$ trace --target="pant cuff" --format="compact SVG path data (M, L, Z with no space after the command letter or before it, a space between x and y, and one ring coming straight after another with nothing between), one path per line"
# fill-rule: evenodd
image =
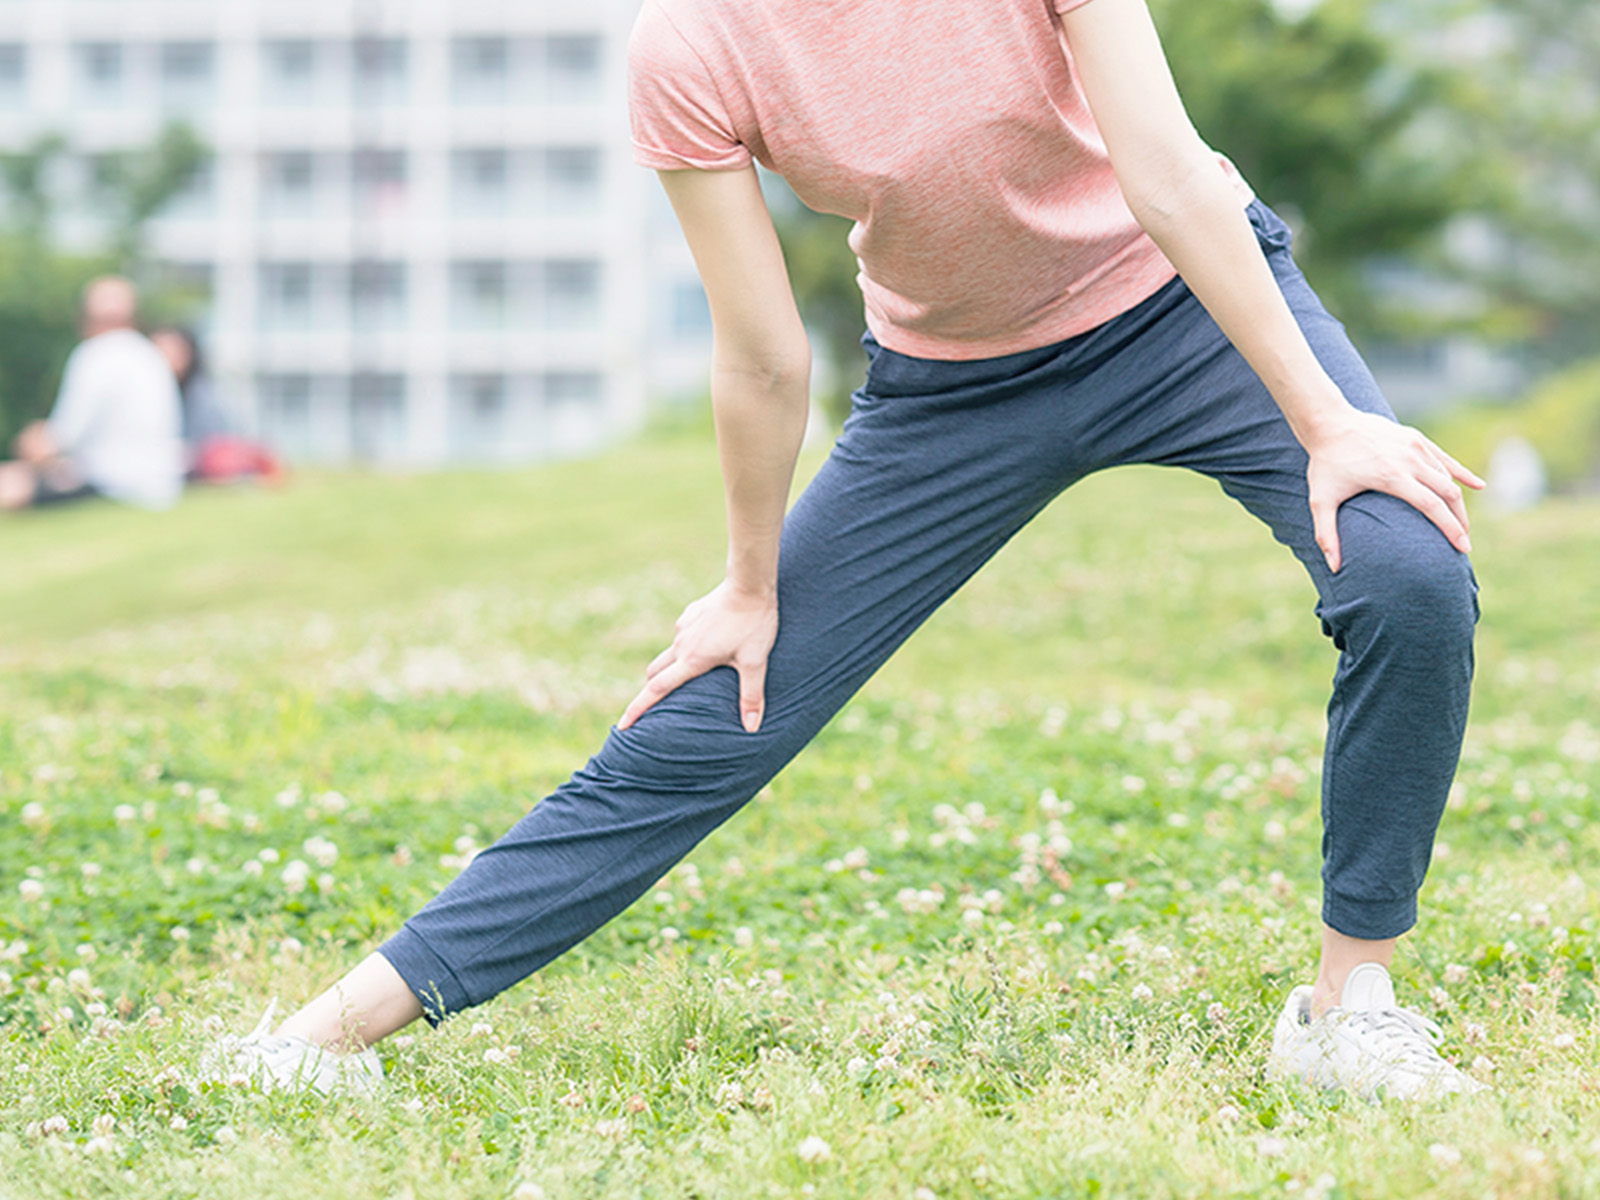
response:
M1336 931L1349 937L1367 940L1383 940L1400 936L1417 924L1417 901L1415 895L1401 898L1359 899L1341 895L1325 887L1323 905L1323 922Z
M438 1026L448 1015L472 1006L473 1002L449 966L439 957L419 934L406 925L379 948L378 952L391 964L421 1002L424 1017L431 1026Z

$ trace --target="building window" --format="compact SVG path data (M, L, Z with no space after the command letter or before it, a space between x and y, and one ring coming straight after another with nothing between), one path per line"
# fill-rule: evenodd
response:
M457 375L451 382L451 437L453 453L458 457L471 458L493 457L506 446L508 415L508 386L506 376L498 374Z
M602 91L602 39L596 34L549 35L540 41L540 71L547 100L556 103L585 102L599 98Z
M263 263L260 269L259 312L263 327L269 329L307 329L311 328L313 309L313 270L309 263Z
M361 38L352 43L352 65L353 99L358 106L398 105L404 103L408 94L409 59L407 43L397 38Z
M543 389L545 404L552 408L598 409L603 404L604 380L600 373L583 371L560 371L547 373L544 377Z
M406 269L403 263L366 261L353 264L351 268L350 304L352 326L359 330L399 329L404 327L406 316Z
M452 305L454 326L464 330L491 330L503 328L507 323L509 303L509 271L506 263L497 261L459 262L452 266Z
M675 284L671 291L670 316L671 335L676 340L688 342L702 342L711 335L712 327L708 301L702 286L697 280L684 280Z
M263 374L258 379L259 420L263 439L284 455L292 459L306 459L314 456L311 396L312 390L311 377L303 374Z
M597 146L547 147L542 156L545 209L555 213L592 212L602 198L601 177L601 152Z
M452 92L455 102L463 104L502 104L508 96L511 73L511 45L507 37L473 36L454 39L452 46Z
M312 41L304 39L271 40L263 44L263 99L271 105L299 105L314 102L318 91L318 60L317 47Z
M367 461L383 461L398 458L404 453L406 430L406 381L403 375L386 373L362 373L352 377L350 399L350 445L355 459Z
M316 160L310 152L292 151L267 154L262 161L261 204L265 215L277 217L307 217L313 213L316 184Z
M408 162L405 151L364 149L355 152L352 159L352 192L356 214L363 217L380 217L392 215L404 208L407 196Z
M589 260L553 260L544 264L542 275L541 315L544 326L551 329L574 330L594 328L599 324L601 280L600 263Z
M27 87L27 47L17 44L0 44L0 107L19 107L25 102Z
M210 43L196 42L165 43L160 50L161 84L164 102L170 107L193 107L204 103L211 97L214 87L215 49Z
M510 165L507 150L492 148L457 150L452 161L452 205L459 216L501 216L507 211L510 187Z
M121 101L125 70L125 55L123 47L114 43L88 43L77 48L82 92L91 103L109 104Z

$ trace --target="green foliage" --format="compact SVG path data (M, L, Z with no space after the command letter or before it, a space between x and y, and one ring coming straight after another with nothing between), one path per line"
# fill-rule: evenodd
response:
M834 376L823 400L826 413L839 424L849 413L851 394L865 378L865 360L859 343L864 329L863 303L857 280L858 262L847 241L853 222L835 215L816 213L795 201L780 207L776 222L796 300L808 329L825 347Z
M1541 381L1517 406L1468 406L1451 411L1430 424L1430 434L1462 460L1484 465L1498 442L1513 435L1527 439L1540 453L1552 488L1592 488L1600 479L1600 359L1590 359L1565 369Z
M80 293L85 282L105 268L106 262L56 253L31 236L0 234L0 458L24 423L47 415L55 398L63 363L78 337L77 316Z
M270 995L294 1005L372 946L595 748L687 600L717 578L723 502L712 445L686 436L544 471L403 478L303 474L286 493L200 493L161 517L101 505L1 522L0 605L0 1152L7 1198L304 1197L471 1197L658 1196L981 1197L1313 1195L1400 1198L1598 1193L1595 972L1600 904L1581 874L1600 849L1600 742L1592 707L1600 653L1600 523L1594 503L1567 501L1474 528L1484 608L1473 719L1417 932L1401 944L1400 998L1442 1023L1445 1053L1493 1079L1495 1091L1452 1103L1364 1105L1263 1081L1261 1066L1276 1007L1316 956L1321 712L1333 663L1299 564L1209 483L1166 470L1115 471L1088 481L1048 510L921 631L768 790L616 921L531 981L441 1029L383 1045L390 1089L376 1102L295 1100L196 1079L198 1059L219 1028L249 1029Z
M1447 141L1428 134L1427 125L1449 111L1453 79L1446 69L1409 66L1374 20L1378 5L1370 0L1325 0L1300 18L1288 17L1270 0L1211 0L1202 4L1165 0L1152 5L1184 101L1202 136L1233 160L1263 200L1293 215L1300 227L1296 256L1331 308L1360 333L1386 330L1394 322L1363 270L1376 258L1400 256L1417 249L1453 215L1480 202L1486 189L1479 161Z
M187 183L205 158L205 147L190 128L177 123L166 128L151 147L102 158L94 198L111 223L108 248L99 254L66 253L53 245L50 216L58 200L48 188L52 167L70 147L59 135L45 135L20 152L0 156L0 185L5 191L7 223L0 231L0 457L24 423L47 415L54 400L62 367L76 340L79 297L83 285L95 275L116 270L139 277L148 273L142 241L145 228ZM147 289L145 310L171 319L191 312L195 300L170 288Z

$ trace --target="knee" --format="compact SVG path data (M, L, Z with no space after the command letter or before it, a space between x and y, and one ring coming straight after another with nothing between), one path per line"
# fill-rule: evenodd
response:
M738 675L730 668L719 668L689 681L662 699L627 730L614 730L590 768L618 781L682 794L696 792L720 795L755 790L778 768L769 765L783 732L781 723L770 711L761 731L751 735L740 723Z
M1455 654L1469 652L1478 615L1477 586L1468 557L1458 552L1430 522L1405 502L1386 496L1364 496L1348 503L1341 512L1341 541L1345 553L1344 566L1334 584L1336 605L1351 627L1364 626L1370 636L1393 646L1430 654Z

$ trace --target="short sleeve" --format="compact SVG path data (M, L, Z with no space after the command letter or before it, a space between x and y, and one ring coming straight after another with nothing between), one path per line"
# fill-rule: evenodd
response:
M655 0L646 0L634 27L629 44L628 63L630 116L635 162L648 168L726 170L746 167L753 159L748 149L739 141L712 71Z
M1090 2L1090 0L1052 0L1054 11L1058 14L1063 15L1076 9Z

